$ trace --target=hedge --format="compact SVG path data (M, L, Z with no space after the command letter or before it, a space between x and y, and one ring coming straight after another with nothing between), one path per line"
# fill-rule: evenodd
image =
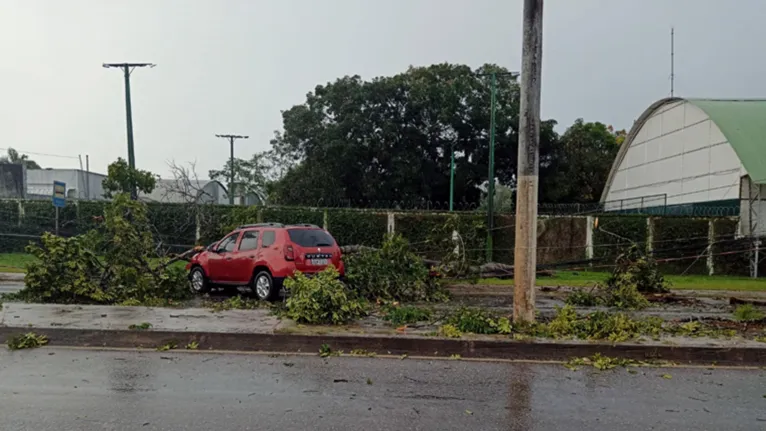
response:
M597 222L593 232L593 255L596 262L596 269L611 270L610 266L619 254L627 247L634 243L638 243L641 247L645 247L648 233L646 216L632 215L624 215L620 216L601 216L594 218Z
M336 209L329 209L327 212L327 225L338 243L346 245L356 244L374 247L380 246L384 237L387 232L388 220L388 215L385 213Z
M197 243L208 244L219 239L238 225L257 222L308 223L327 227L341 245L358 244L377 247L387 231L389 213L371 210L303 208L299 207L254 207L219 205L192 206L181 204L149 203L148 212L155 236L166 250L178 251ZM698 257L662 263L664 270L669 273L706 273L709 221L713 220L713 261L716 274L749 275L749 258L750 240L736 239L737 220L733 218L703 218L664 217L651 219L652 242L651 248L658 259L673 259L690 256ZM449 255L455 247L451 233L456 230L463 243L468 261L479 263L486 259L487 226L485 214L466 212L442 213L412 212L394 213L395 231L410 241L414 250L422 256L437 260ZM55 230L55 210L49 201L0 200L0 252L22 252L27 244L43 233ZM538 239L537 262L542 265L569 262L576 267L586 267L587 217L541 217L538 222ZM602 215L594 218L592 242L594 254L593 269L609 270L616 256L634 242L646 249L649 231L648 217L638 215ZM96 226L106 204L100 201L71 202L60 210L60 233L67 236L82 233ZM493 261L513 264L515 240L515 216L501 213L495 217ZM766 259L759 270L766 275Z
M737 233L738 221L734 219L722 218L713 220L713 229L714 243L712 248L714 256L714 272L717 274L723 274L745 276L749 275L750 271L749 266L750 253L742 251L749 250L752 246L751 241L746 239L736 239Z
M709 219L678 217L652 218L652 228L653 236L652 247L654 257L660 261L661 271L669 273L686 274L708 274L707 260L709 225ZM662 262L663 258L670 261Z

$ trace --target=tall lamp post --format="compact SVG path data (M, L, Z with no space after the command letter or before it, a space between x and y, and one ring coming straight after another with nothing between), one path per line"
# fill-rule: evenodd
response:
M455 143L453 142L451 145L451 152L450 175L450 192L449 207L449 211L451 212L453 211L454 197L454 186L455 164L455 152L454 147Z
M519 72L505 72L501 73L495 72L485 73L478 76L485 76L489 75L491 78L491 106L490 129L490 141L488 171L488 180L487 231L486 260L490 263L493 259L493 241L494 219L494 204L495 182L495 170L494 166L495 154L496 114L496 103L497 81L497 76L509 76L515 79L520 75Z
M118 68L122 69L124 76L125 95L126 115L127 138L128 150L128 164L131 169L135 169L134 141L133 134L133 129L130 84L130 75L135 68L148 67L153 68L157 64L147 63L104 63L101 67L108 68ZM137 191L134 183L131 190L131 199L137 199Z
M224 138L228 140L230 144L230 180L228 193L229 197L229 201L230 205L234 205L234 184L235 180L234 163L234 141L237 139L248 139L248 136L227 134L216 134L215 136L219 138Z

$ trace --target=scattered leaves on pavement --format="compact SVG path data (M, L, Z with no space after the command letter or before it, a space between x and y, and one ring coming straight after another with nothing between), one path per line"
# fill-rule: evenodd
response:
M322 344L320 347L319 352L319 356L323 358L326 358L332 356L338 356L343 352L339 351L333 351L329 345L327 344Z
M166 351L170 350L175 349L177 348L177 344L175 341L171 341L157 347L157 351Z
M130 330L144 331L149 329L152 328L152 324L147 322L141 322L143 323L136 324L132 324L127 328Z
M35 348L48 344L47 336L37 334L33 332L30 332L22 335L18 335L8 338L7 343L8 350L15 350Z
M672 379L672 376L669 374L663 374L661 377L664 379Z

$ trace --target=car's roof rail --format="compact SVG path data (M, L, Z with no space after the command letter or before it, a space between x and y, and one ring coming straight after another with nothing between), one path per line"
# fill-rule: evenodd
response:
M320 227L316 225L312 224L305 223L303 224L291 224L286 226L289 227L302 227L315 228L320 229Z
M257 223L253 224L247 224L238 226L237 229L238 230L250 228L267 227L277 228L281 228L285 226L284 225L280 223Z

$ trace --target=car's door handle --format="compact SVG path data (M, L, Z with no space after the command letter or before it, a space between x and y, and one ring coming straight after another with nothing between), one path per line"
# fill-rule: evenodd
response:
M227 261L232 260L232 257L227 257L226 259Z
M253 259L256 257L254 255L250 255L249 258Z

